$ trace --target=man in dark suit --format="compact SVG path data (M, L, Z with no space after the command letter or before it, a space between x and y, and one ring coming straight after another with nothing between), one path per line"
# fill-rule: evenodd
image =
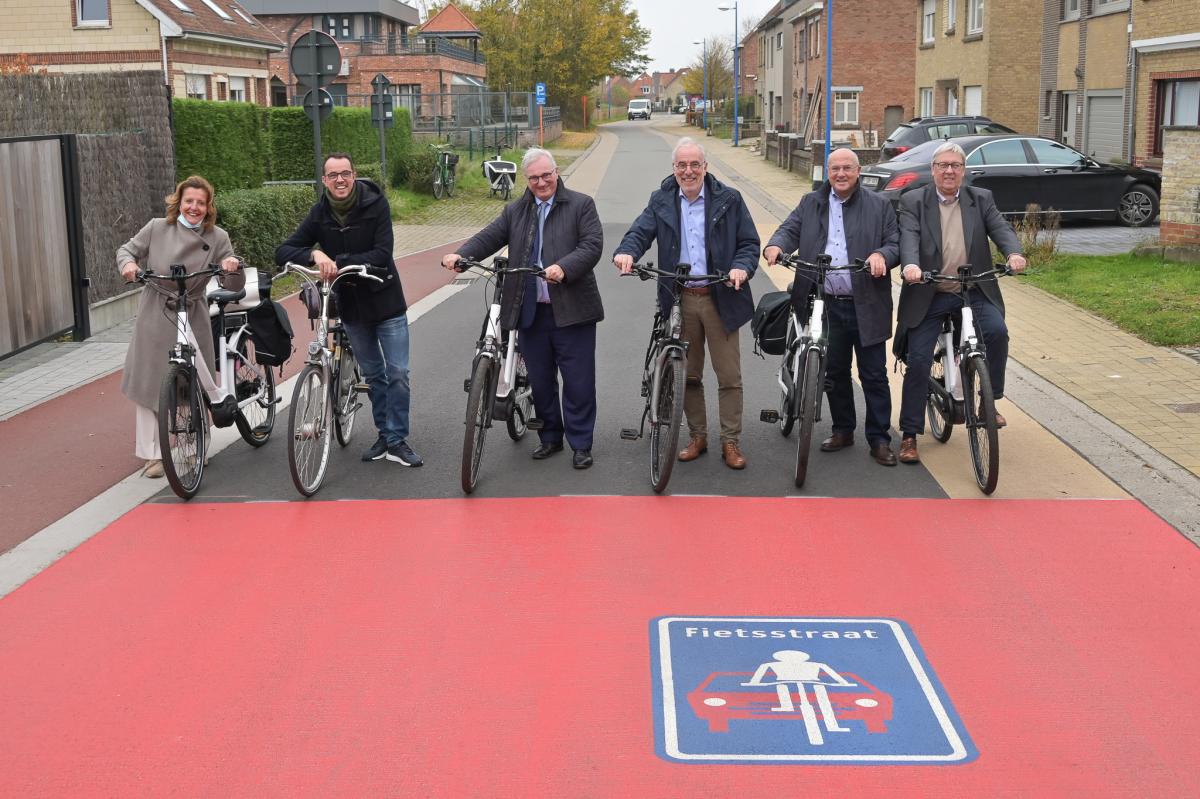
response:
M892 333L892 295L887 273L899 260L899 229L892 205L878 193L858 189L860 162L853 150L841 148L830 153L828 164L829 179L818 189L807 194L771 238L763 253L768 264L774 264L782 254L795 250L800 258L812 263L820 253L829 254L833 266L848 265L856 259L865 259L871 273L828 272L824 284L829 335L825 386L832 423L832 435L821 444L821 451L832 452L853 445L856 416L851 379L851 355L856 358L866 406L865 433L871 456L881 465L894 466L897 458L890 446L891 397L887 381L886 344ZM802 309L813 289L813 276L801 268L793 284L793 304Z
M743 469L747 462L739 447L743 402L738 329L753 317L753 301L747 282L757 269L760 240L741 193L709 176L704 148L686 136L678 141L672 154L673 173L664 179L616 249L613 260L618 269L626 273L657 239L660 267L668 270L680 264L689 264L693 274L729 273L727 284L683 286L682 293L683 338L688 344L684 411L690 431L690 442L678 456L681 461L692 461L707 451L707 421L702 380L706 343L718 384L718 403L723 462L731 469ZM659 282L659 302L664 311L674 303L673 283Z
M525 360L535 409L544 426L539 432L540 442L531 457L542 460L562 450L564 436L574 451L573 467L586 470L593 464L592 448L596 411L595 370L596 325L603 319L603 307L593 271L604 247L601 223L592 198L564 187L551 152L531 147L523 158L522 166L529 188L519 199L507 205L498 218L464 244L458 252L443 256L443 267L453 269L461 257L479 261L508 245L511 267L534 266L545 268L545 279L528 274L526 280L507 279L502 292L501 324L507 329L519 329L518 346ZM560 407L558 377L561 372L563 387Z
M953 275L961 265L970 264L974 275L992 270L992 261L988 239L994 241L1015 273L1025 270L1026 262L1013 229L998 212L990 191L962 185L965 173L965 153L956 143L948 142L935 149L932 159L933 184L902 196L900 211L901 249L904 282L899 301L898 327L907 329L907 354L900 419L901 438L900 462L919 463L916 436L924 433L924 412L933 350L945 316L963 306L953 284L920 283L923 270ZM1009 341L1000 289L994 279L978 284L983 292L971 292L971 308L985 348L994 397L1002 398ZM997 424L1003 426L1006 420L997 412Z

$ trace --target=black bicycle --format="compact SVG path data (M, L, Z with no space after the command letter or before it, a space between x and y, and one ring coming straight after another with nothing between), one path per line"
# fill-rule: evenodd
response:
M979 283L1014 274L1007 265L997 264L989 271L972 276L970 264L959 266L956 275L922 272L922 282L951 283L960 286L961 312L947 314L935 347L928 386L926 412L932 437L943 444L950 439L954 423L964 423L967 432L973 467L978 486L984 494L993 494L998 482L999 460L998 431L994 399L982 336L975 326L969 293L979 290Z
M825 322L825 276L832 271L862 271L868 268L863 260L857 259L853 265L832 267L830 256L823 254L818 256L815 263L808 263L794 256L782 256L776 263L797 270L805 270L811 274L814 289L809 298L810 306L808 321L804 325L794 306L791 313L785 343L785 349L777 375L780 391L778 410L763 410L759 416L762 421L779 424L781 432L786 438L799 421L794 479L796 487L802 487L806 480L813 428L821 416L821 404L827 360L827 330Z
M642 438L648 420L650 424L650 470L651 484L655 493L662 493L668 484L677 454L678 437L682 418L687 365L687 343L682 338L681 288L686 284L694 286L707 286L728 280L728 273L692 275L688 264L680 264L674 272L654 268L652 263L634 264L630 273L644 280L667 278L672 286L673 304L665 317L656 298L653 323L644 361L640 395L646 399L639 428L622 428L621 439L634 440Z

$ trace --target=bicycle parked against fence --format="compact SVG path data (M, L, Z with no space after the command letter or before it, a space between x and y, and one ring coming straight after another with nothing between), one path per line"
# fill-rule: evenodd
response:
M778 424L783 435L787 438L797 421L799 425L794 476L795 487L803 487L806 479L814 426L820 419L827 358L827 331L825 321L825 275L832 271L858 271L869 269L860 258L852 265L831 267L829 255L821 254L813 264L792 256L781 256L777 263L797 270L802 269L810 271L814 289L809 298L810 308L806 324L793 306L789 315L783 355L777 375L780 392L778 409L761 411L761 421Z
M476 487L486 434L495 421L504 421L510 438L518 442L528 429L540 429L541 421L536 418L524 360L517 350L518 330L503 330L500 322L501 300L504 281L510 274L544 276L543 270L533 267L509 267L507 257L495 257L490 267L474 260L460 259L454 268L459 272L476 268L492 275L493 292L473 358L470 377L464 381L464 390L468 393L460 475L463 492L470 495Z
M1006 264L996 264L992 271L972 276L970 265L958 266L957 275L923 272L922 282L954 283L961 287L962 314L947 314L935 346L928 387L926 410L931 436L944 444L951 436L954 424L963 423L967 433L973 468L977 483L983 493L990 495L997 487L999 466L998 430L993 391L982 336L975 326L969 293L979 290L978 283L1014 273Z
M339 322L329 323L333 316L331 287L341 278L352 275L383 282L379 277L369 273L367 265L348 265L340 267L336 277L331 280L320 279L320 269L288 262L281 273L295 272L303 278L311 293L306 304L315 327L315 338L309 343L306 362L295 383L289 417L289 469L295 487L303 496L312 496L321 486L328 466L332 436L343 448L350 443L357 411L363 406L357 395L366 390L345 329Z
M432 176L433 193L436 199L440 199L444 196L453 197L456 176L456 170L459 159L459 155L452 150L452 145L448 143L444 144L429 143L429 147L437 153L436 162Z
M643 435L648 421L650 425L650 483L657 494L664 491L669 481L677 453L678 437L682 418L688 344L682 337L681 287L685 284L705 286L726 281L729 276L725 273L690 275L690 265L680 263L675 271L656 269L650 261L643 265L635 263L629 273L645 281L661 277L671 281L673 302L665 317L656 296L654 320L645 357L640 391L645 403L639 428L622 428L621 439L638 441Z
M170 364L160 388L158 407L159 441L165 475L174 493L185 500L193 497L200 486L207 460L209 444L209 410L214 424L223 428L235 423L242 438L255 448L264 445L272 432L277 402L273 372L255 361L245 306L230 306L246 298L247 288L208 290L208 302L215 304L219 335L214 340L221 383L216 383L196 340L187 315L188 280L211 278L221 270L216 264L189 273L184 265L173 263L167 276L140 269L135 280L170 296L176 310L177 340L167 356ZM256 270L247 269L247 279L258 285ZM161 284L175 283L173 292ZM269 277L265 279L269 295Z

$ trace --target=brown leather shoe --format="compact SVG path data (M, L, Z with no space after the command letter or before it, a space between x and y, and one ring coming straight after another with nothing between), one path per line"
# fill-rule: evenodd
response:
M1000 413L996 411L995 416L996 422L996 426L998 429L1006 426L1007 422L1004 416Z
M726 465L730 468L737 470L745 469L746 464L746 460L735 441L725 441L722 445L722 457Z
M870 450L871 457L879 464L885 466L895 466L897 463L897 459L889 444L881 441Z
M920 456L918 455L916 436L904 436L901 442L898 460L903 463L910 464L915 464L920 463Z
M825 452L833 452L853 445L854 441L853 433L834 432L831 436L823 441L820 446L820 449Z
M706 437L700 436L698 437L692 437L689 443L678 455L679 460L685 462L692 461L696 459L707 451L707 442Z

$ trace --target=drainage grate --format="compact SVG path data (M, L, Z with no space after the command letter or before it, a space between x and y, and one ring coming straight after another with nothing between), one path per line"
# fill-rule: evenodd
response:
M461 286L462 285L472 285L475 281L475 277L459 277L454 279L453 278L451 285Z

